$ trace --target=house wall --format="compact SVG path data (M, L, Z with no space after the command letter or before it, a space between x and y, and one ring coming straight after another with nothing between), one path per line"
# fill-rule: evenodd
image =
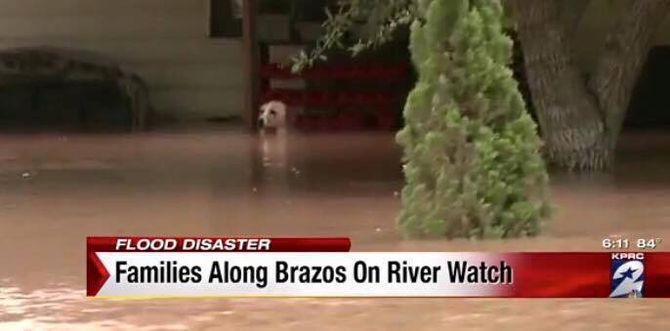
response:
M64 47L98 53L141 75L149 84L157 116L185 120L192 120L239 115L242 109L243 88L241 39L208 39L208 0L0 0L0 48L23 46L45 46Z

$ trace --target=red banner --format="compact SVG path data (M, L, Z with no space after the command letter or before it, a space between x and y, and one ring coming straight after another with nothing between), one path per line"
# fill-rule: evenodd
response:
M351 243L348 238L176 238L153 237L90 237L87 243L87 295L233 295L248 296L281 295L285 296L432 297L557 298L670 298L670 252L536 252L522 253L428 252L350 252ZM263 286L249 287L244 279L234 279L243 273ZM222 283L212 283L210 279L219 279L220 272L233 278ZM142 270L153 270L148 279L140 278ZM193 277L179 282L183 272L190 273ZM365 279L368 273L377 274L377 278ZM333 276L321 280L321 275Z
M192 237L88 237L87 242L88 249L98 252L227 252L257 252L261 251L280 252L346 252L350 250L351 243L349 238L287 238L249 237L245 238L237 237L210 237L206 238Z

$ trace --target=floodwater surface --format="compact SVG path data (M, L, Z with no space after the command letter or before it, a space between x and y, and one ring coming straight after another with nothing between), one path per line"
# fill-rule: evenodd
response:
M400 204L398 193L402 185L398 150L390 133L293 136L264 143L260 137L238 131L200 131L168 132L131 135L41 134L0 136L0 330L382 330L666 330L670 301L654 300L587 300L395 299L232 299L106 300L85 298L85 237L93 235L217 236L350 236L354 251L600 251L603 237L666 238L659 249L670 250L670 135L627 135L623 140L614 174L584 177L553 175L552 198L556 211L541 237L531 239L476 242L462 241L402 241L396 233L393 225Z

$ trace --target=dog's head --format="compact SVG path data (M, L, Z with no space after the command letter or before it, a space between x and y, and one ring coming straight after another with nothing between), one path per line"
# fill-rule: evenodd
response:
M258 125L261 129L265 128L269 128L273 129L282 128L286 125L286 116L287 106L283 102L279 101L271 101L264 104L260 107L260 112L258 120Z

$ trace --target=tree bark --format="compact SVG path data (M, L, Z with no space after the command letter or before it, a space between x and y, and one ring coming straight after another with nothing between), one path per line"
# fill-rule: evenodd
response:
M670 9L670 0L627 0L628 4L622 19L608 35L605 44L605 48L597 65L595 73L589 83L589 87L597 97L598 105L603 114L610 144L614 147L622 127L633 90L645 63L649 52L654 43L657 30Z
M584 81L573 58L569 30L575 28L564 23L570 21L561 16L560 0L511 0L524 57L531 94L550 161L563 168L587 170L601 170L611 166L617 137L620 131L634 86L645 62L646 56L653 44L656 30L670 9L670 0L628 0L626 12L608 35L603 54L590 81Z
M558 3L561 20L563 25L566 29L567 36L572 40L574 40L583 17L586 10L591 1L589 0L562 0L558 2Z
M562 168L603 169L610 164L611 155L604 140L605 130L602 117L598 109L595 98L588 93L580 73L575 64L566 32L563 27L557 2L553 0L515 0L511 2L517 25L517 29L521 43L530 91L537 115L549 161Z

